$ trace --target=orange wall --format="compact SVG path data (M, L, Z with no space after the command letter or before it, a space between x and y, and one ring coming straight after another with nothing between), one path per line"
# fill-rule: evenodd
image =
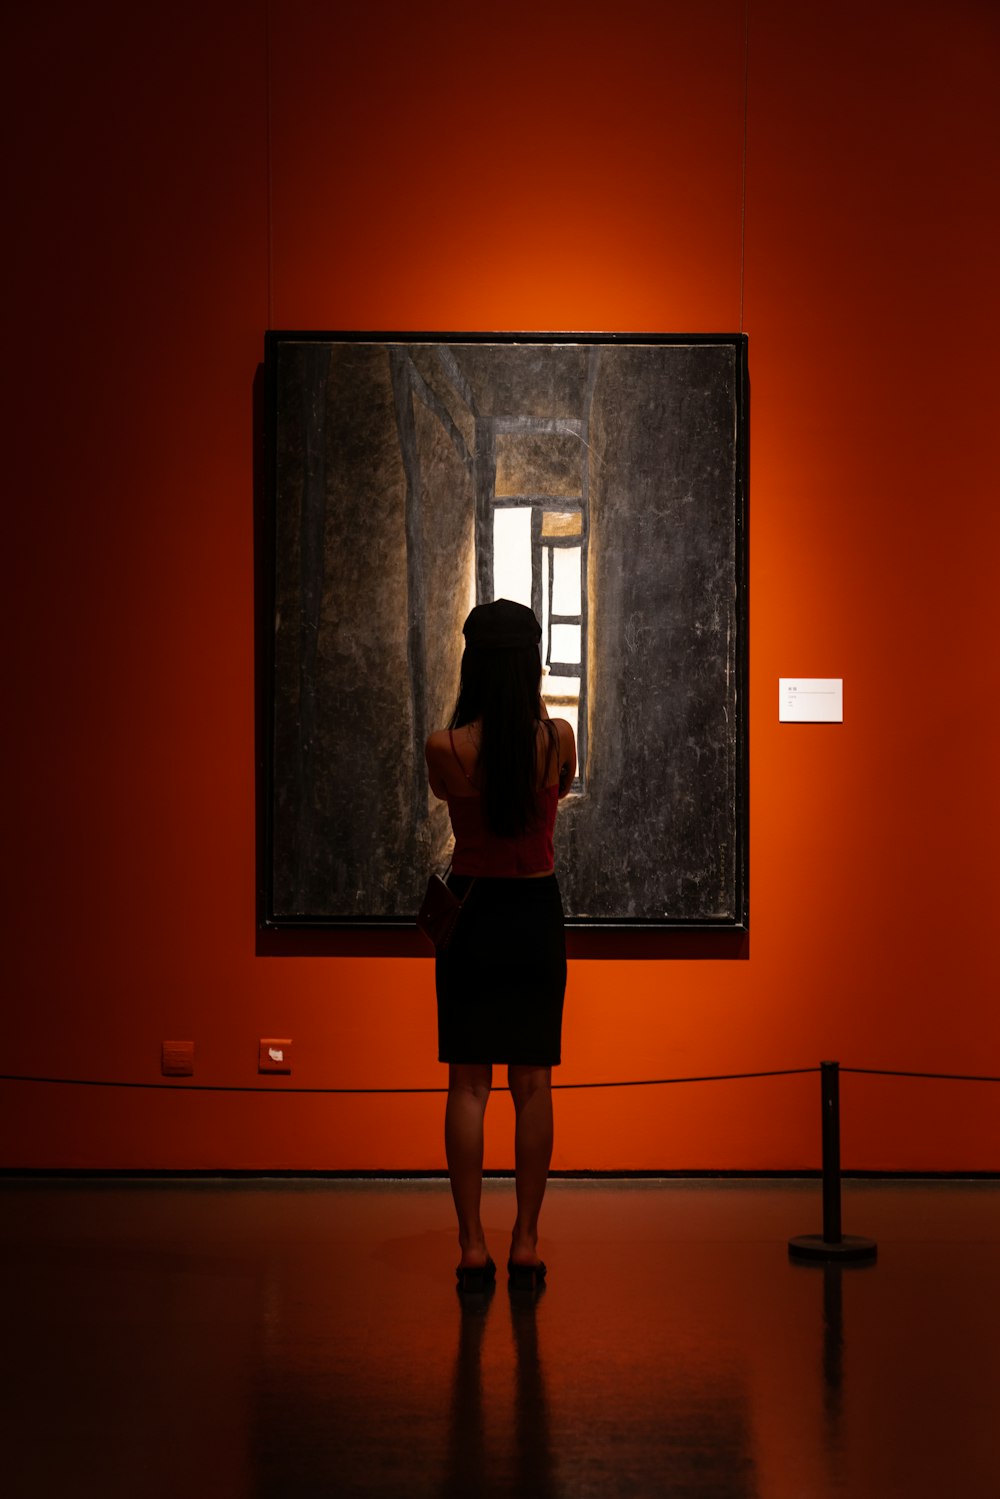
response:
M78 6L63 0L9 21L6 313L6 588L4 1072L157 1082L161 1038L195 1039L198 1083L254 1086L258 1037L293 1036L297 1086L437 1087L432 967L409 937L324 937L258 944L254 928L252 387L265 326L346 329L601 329L748 331L753 392L751 516L751 935L746 941L573 939L563 1082L807 1067L834 1056L847 1065L1000 1074L995 964L998 697L994 613L997 542L994 364L998 318L995 76L1000 55L1000 12L985 0L854 0L820 9L791 0L750 0L744 243L744 0L532 0L489 6L312 0ZM0 1082L3 1165L428 1169L441 1165L440 1098L139 1092ZM555 1166L563 1168L794 1168L818 1163L818 1082L805 1078L561 1094ZM1000 1170L1000 1085L844 1078L844 1162L862 1168ZM778 675L843 675L847 718L842 728L778 726ZM489 1165L510 1166L509 1099L498 1095L490 1116Z

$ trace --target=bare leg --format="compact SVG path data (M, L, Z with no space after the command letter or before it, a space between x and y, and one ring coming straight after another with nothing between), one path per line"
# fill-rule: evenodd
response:
M553 1120L550 1067L512 1066L508 1068L509 1085L515 1108L515 1165L518 1214L512 1236L511 1259L515 1264L532 1265L538 1263L537 1245L539 1216L546 1187L553 1143Z
M492 1067L488 1064L450 1064L448 1094L445 1119L445 1143L451 1188L457 1214L462 1267L485 1266L488 1255L480 1213L484 1141L484 1116L492 1085Z

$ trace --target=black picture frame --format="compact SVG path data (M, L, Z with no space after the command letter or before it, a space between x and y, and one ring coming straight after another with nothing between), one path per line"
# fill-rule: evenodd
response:
M451 836L446 807L429 796L423 754L425 734L448 723L457 688L462 622L471 603L490 597L496 575L521 580L546 630L550 662L577 724L582 772L556 823L557 865L569 927L748 929L747 559L748 409L747 337L743 334L274 332L265 334L264 391L265 491L262 621L264 701L259 898L261 928L411 927L429 871L446 865ZM504 564L509 529L518 543Z

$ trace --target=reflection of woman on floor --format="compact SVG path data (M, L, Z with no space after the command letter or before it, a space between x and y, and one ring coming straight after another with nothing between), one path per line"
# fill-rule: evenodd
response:
M466 621L459 697L450 728L431 734L426 747L431 790L447 803L456 840L450 884L459 896L469 889L451 944L437 956L439 1059L450 1064L444 1140L462 1250L457 1279L461 1289L480 1289L496 1277L480 1217L484 1114L491 1088L493 1063L506 1064L514 1106L517 1209L508 1266L512 1284L538 1286L546 1274L537 1252L538 1223L552 1151L551 1067L560 1062L562 1013L566 968L562 907L553 865L552 836L558 800L569 790L577 766L574 736L569 722L549 719L540 697L540 628L532 611L505 599L473 609Z

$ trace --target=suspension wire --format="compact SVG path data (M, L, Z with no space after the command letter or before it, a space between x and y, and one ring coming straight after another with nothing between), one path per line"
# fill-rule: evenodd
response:
M937 1072L925 1072L841 1066L839 1072L867 1075L893 1077L981 1082L1000 1082L1000 1076L956 1074Z
M820 1072L819 1067L812 1067L753 1072L736 1074L727 1074L604 1082L564 1083L552 1083L552 1090L591 1089L617 1087L632 1087L655 1086L690 1083L738 1080L797 1075Z
M217 1085L176 1082L145 1082L0 1074L0 1081L15 1081L73 1086L174 1091L196 1091L230 1093L284 1094L289 1093L312 1094L396 1094L447 1093L447 1087L355 1088L243 1085Z
M319 1087L197 1084L180 1082L145 1082L55 1077L13 1074L0 1074L0 1081L22 1082L74 1086L176 1091L230 1092L271 1094L288 1093L334 1095L376 1095L447 1094L448 1087ZM567 1090L646 1087L687 1083L741 1080L817 1073L818 1067L801 1068L733 1074L648 1079L552 1084L553 1090Z
M407 1087L356 1087L198 1084L181 1082L97 1079L2 1073L0 1081L70 1086L150 1090L272 1094L281 1093L332 1095L398 1095L447 1094L447 1086ZM777 1069L729 1074L696 1075L660 1078L594 1081L552 1084L552 1091L564 1091L667 1086L680 1084L746 1080L814 1074L822 1070L817 1066L789 1069ZM960 1074L842 1066L838 1070L844 1074L935 1080L1000 1083L1000 1076Z

